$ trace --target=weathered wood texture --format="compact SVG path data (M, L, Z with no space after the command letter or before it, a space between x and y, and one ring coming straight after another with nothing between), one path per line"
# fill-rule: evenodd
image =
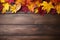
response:
M2 36L1 35L0 40L60 40L60 39L56 39L59 37L47 36Z
M60 16L58 15L47 15L43 16L36 14L0 14L0 40L60 40L57 38L60 38Z
M47 15L43 16L36 14L3 14L5 15L0 15L0 24L60 24L60 16L58 15Z
M47 36L48 34L49 36L53 35L51 36L58 35L60 34L60 26L56 25L0 25L0 36L3 35L7 35L11 36L9 35L13 36L11 35L16 36L14 35L19 36L42 36L40 35L45 36L43 35Z

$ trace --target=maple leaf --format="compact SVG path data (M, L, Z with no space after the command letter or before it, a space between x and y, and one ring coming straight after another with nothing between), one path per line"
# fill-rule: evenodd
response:
M35 12L37 15L38 11L38 8L35 8L34 10L34 14Z
M60 0L49 0L56 5L56 4L60 3Z
M2 13L4 13L9 10L9 8L10 4L6 3L4 3L3 6Z
M20 11L25 12L25 13L29 11L28 7L24 5L24 7L23 5Z
M46 15L46 10L42 10L43 5L42 7L41 5L38 9L38 12L39 14L44 16L45 13Z
M16 4L22 3L20 4L24 5L25 4L25 0L16 0L15 3Z
M4 0L7 2L11 4L12 3L14 3L14 0Z
M42 10L42 7L44 6L40 6L40 7L35 9L35 13L39 14L44 16L46 14L46 10Z
M30 11L30 12L34 12L35 7L36 7L35 3L31 3L27 6Z
M2 11L3 7L3 6L0 2L0 11Z
M53 9L54 7L51 2L47 3L46 1L43 1L42 6L43 6L42 9L47 11L47 13L49 13L52 7Z
M55 10L56 9L58 14L60 14L60 4L59 4L55 6Z
M57 10L52 8L49 13L54 15L54 14L58 13L55 11Z
M16 5L11 6L13 5L10 6L10 10L12 13L16 13L21 7L21 4L16 4L18 5L14 4Z
M30 4L31 2L31 0L25 0L26 5L27 4Z
M38 1L35 2L35 3L37 7L40 7L41 5L42 4Z
M1 3L5 3L5 0L0 0Z

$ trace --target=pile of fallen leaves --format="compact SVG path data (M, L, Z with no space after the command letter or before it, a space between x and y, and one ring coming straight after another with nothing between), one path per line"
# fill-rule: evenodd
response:
M41 0L0 0L0 12L4 14L4 13L9 12L15 13L20 11L25 12L30 12L43 15L46 14L57 14L55 13L60 14L60 0L43 0L45 1Z

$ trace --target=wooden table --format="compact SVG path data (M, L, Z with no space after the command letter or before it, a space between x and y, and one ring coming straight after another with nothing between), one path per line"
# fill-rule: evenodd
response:
M38 14L0 14L0 40L60 40L58 39L60 35L60 16L58 15L49 15L51 14L43 16L42 16Z

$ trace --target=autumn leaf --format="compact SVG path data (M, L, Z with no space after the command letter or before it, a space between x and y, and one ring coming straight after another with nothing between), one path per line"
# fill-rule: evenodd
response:
M6 3L4 3L3 6L2 13L4 13L9 10L9 8L10 4Z
M14 4L16 5L12 5L10 6L10 10L12 13L16 13L21 7L21 4Z
M15 3L16 4L22 3L20 4L24 5L25 4L25 0L16 0Z
M60 4L59 4L55 6L55 10L56 9L58 14L60 14Z
M38 1L35 2L35 3L37 7L40 7L41 5L42 4Z
M38 8L35 8L34 10L34 14L35 12L37 15L38 11Z
M52 7L53 9L54 7L51 2L47 3L46 1L43 1L42 6L43 6L42 9L47 11L47 13L49 13Z
M49 0L56 5L56 4L60 3L60 0Z
M25 12L25 13L29 11L28 7L24 5L25 6L22 6L20 11Z
M49 13L54 15L58 12L55 11L57 10L52 8Z
M12 3L14 3L14 0L4 0L7 2L11 4Z
M36 7L34 3L31 3L27 6L30 11L30 12L34 12L34 8Z
M2 11L3 7L3 6L0 2L0 11Z
M0 0L1 3L5 3L5 0Z
M38 9L38 12L39 14L44 16L46 14L46 10L42 10L43 5L42 7L41 5Z

